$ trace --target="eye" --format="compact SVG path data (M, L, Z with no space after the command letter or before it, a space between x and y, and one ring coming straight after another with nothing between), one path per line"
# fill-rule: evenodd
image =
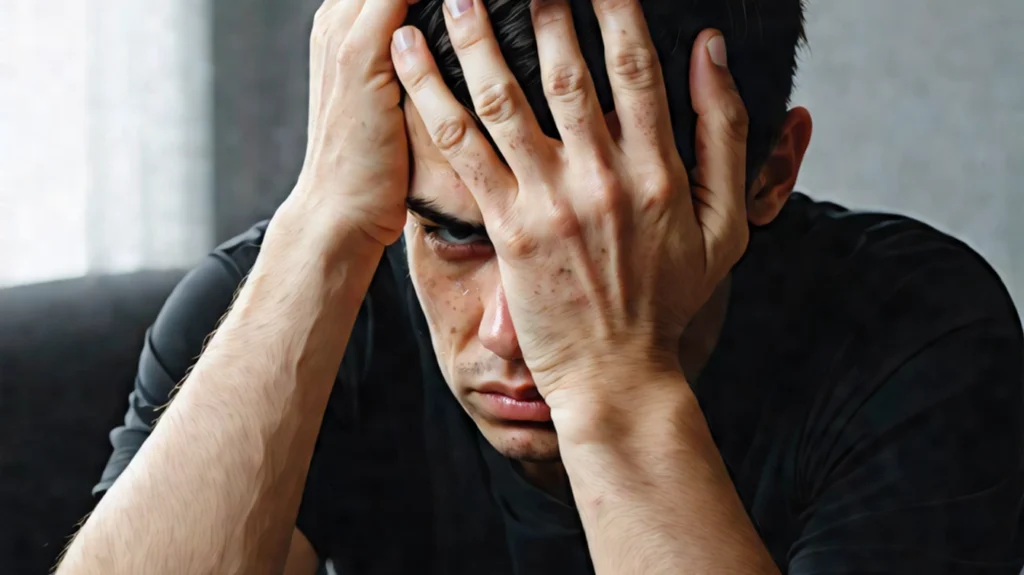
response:
M467 245L481 242L485 242L489 240L486 234L479 233L469 229L452 228L439 226L428 228L427 232L435 236L437 240L448 244L457 245Z

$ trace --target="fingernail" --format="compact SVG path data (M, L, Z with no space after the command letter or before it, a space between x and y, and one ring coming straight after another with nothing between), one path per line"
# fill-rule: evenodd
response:
M453 18L457 18L470 11L473 7L474 0L445 0L448 10Z
M723 35L715 35L706 44L710 57L713 63L720 67L727 67L727 53L726 44Z
M415 37L413 31L408 28L402 28L397 30L394 37L395 46L399 52L403 52L409 49L415 43Z

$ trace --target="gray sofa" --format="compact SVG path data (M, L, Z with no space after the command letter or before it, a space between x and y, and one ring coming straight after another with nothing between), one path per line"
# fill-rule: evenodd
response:
M176 271L149 271L125 275L99 276L0 290L0 573L21 574L47 573L78 522L94 506L90 491L111 452L107 434L123 418L145 332L168 294L184 273Z

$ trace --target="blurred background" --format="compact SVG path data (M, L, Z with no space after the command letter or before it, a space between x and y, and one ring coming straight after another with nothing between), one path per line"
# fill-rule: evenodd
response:
M196 0L3 0L0 13L0 286L94 273L188 266L216 244L270 213L293 183L304 152L307 81L307 30L319 0L266 0L262 2ZM1018 189L1024 179L1024 40L1024 4L1017 0L986 0L969 4L955 0L859 0L855 2L809 2L810 50L805 50L794 103L810 108L817 124L801 184L810 193L855 207L894 210L916 216L969 242L991 261L1019 300L1024 299L1024 265L1015 254L1024 247L1024 228L1016 223L1024 211L1024 197Z
M122 418L145 328L182 272L216 245L270 214L293 184L303 157L306 120L308 30L319 0L46 0L1 0L0 5L0 288L0 362L0 572L37 573L49 567L74 524L92 505L88 491L110 453L105 433ZM794 103L811 109L817 127L801 180L803 191L856 208L891 210L915 216L970 243L992 263L1019 303L1024 301L1024 193L1024 52L1024 3L1019 0L859 0L855 2L809 1L809 50L804 50Z

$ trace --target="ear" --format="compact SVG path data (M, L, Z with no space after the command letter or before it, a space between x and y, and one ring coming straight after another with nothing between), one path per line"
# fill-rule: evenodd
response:
M748 220L752 226L763 226L772 222L782 209L794 189L805 154L810 142L813 129L811 114L804 107L798 107L789 111L780 131L777 143L764 163L748 194L747 207Z

